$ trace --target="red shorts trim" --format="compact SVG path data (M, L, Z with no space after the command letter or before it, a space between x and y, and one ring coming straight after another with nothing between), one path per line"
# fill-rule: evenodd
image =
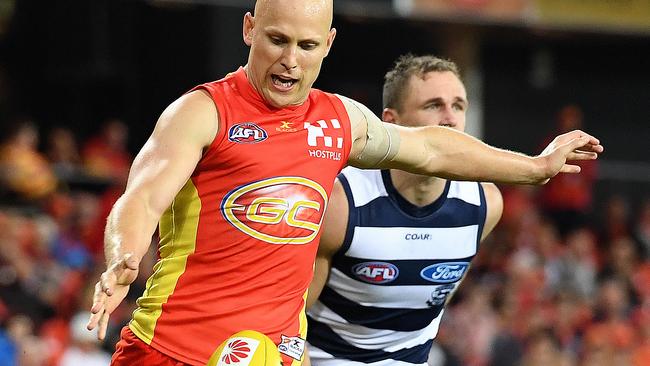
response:
M184 363L162 353L145 343L134 334L128 326L124 326L121 331L121 339L116 345L116 350L112 357L111 366L189 366L189 364Z

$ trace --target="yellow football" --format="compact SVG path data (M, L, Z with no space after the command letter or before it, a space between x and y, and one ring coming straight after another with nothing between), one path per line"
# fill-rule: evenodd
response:
M282 366L281 357L274 342L267 336L259 332L250 330L243 330L231 336L223 342L211 356L206 366Z

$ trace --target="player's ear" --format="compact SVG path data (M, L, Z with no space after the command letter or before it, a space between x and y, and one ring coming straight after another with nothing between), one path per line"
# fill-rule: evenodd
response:
M395 123L398 119L398 113L395 109L391 108L385 108L382 112L382 119L384 122L388 122Z
M332 28L329 32L326 42L326 48L325 57L328 55L335 38L336 34L336 29L334 28Z
M251 46L252 44L253 31L254 27L255 19L250 12L248 12L244 15L243 24L243 38L244 42L247 46Z

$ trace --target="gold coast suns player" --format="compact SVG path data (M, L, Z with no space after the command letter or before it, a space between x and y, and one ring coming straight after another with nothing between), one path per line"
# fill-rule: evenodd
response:
M335 37L331 0L258 0L254 14L244 15L243 37L250 50L247 65L220 81L204 84L175 101L163 112L152 134L134 161L124 195L117 201L108 219L105 240L107 267L96 286L88 329L98 329L99 338L104 338L109 317L127 293L157 225L160 232L159 257L130 324L124 328L111 364L116 365L206 365L220 346L241 349L241 345L224 341L243 330L252 330L270 337L286 366L303 364L306 330L305 299L312 275L321 221L337 173L347 164L365 168L402 168L416 173L485 181L516 183L542 183L559 172L577 172L579 168L565 163L567 159L593 159L602 148L596 139L578 130L567 144L552 143L542 155L533 157L496 149L464 134L439 127L409 129L384 124L363 105L342 96L311 89Z

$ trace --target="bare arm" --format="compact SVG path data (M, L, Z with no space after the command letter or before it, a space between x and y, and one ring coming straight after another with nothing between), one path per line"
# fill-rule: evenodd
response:
M332 193L325 214L319 246L315 263L314 276L309 288L306 307L310 308L318 298L328 278L329 272L331 268L331 261L333 256L339 249L342 245L344 240L349 214L347 197L338 178L335 182Z
M331 196L323 220L322 231L315 263L314 274L312 281L309 288L306 304L308 310L316 301L319 297L328 279L333 255L339 250L343 243L349 215L347 198L343 188L338 178L334 184ZM311 366L308 348L306 349L303 366Z
M131 169L125 192L115 204L108 218L105 234L105 252L107 269L96 286L88 329L91 330L98 326L98 338L104 339L109 315L119 304L126 295L129 286L136 278L140 261L150 245L151 239L161 215L167 209L178 192L190 177L202 155L203 149L210 144L217 132L218 120L216 109L211 98L201 91L195 91L180 98L169 106L161 115L152 134L135 159Z
M558 173L576 173L580 171L579 166L567 164L567 160L589 160L597 158L597 154L604 150L597 139L581 131L575 131L565 134L570 139L561 139L565 143L560 143L556 140L539 155L535 157L492 147L462 132L440 126L410 128L384 123L364 106L345 97L341 98L351 119L353 144L348 164L363 168L395 168L418 174L438 176L449 179L524 184L542 184Z
M302 366L311 366L311 364L309 354L308 345L305 345L305 355L302 364Z
M503 211L503 201L502 196L498 188L493 183L481 183L484 190L487 210L485 222L481 238L481 242L490 234L500 219Z

